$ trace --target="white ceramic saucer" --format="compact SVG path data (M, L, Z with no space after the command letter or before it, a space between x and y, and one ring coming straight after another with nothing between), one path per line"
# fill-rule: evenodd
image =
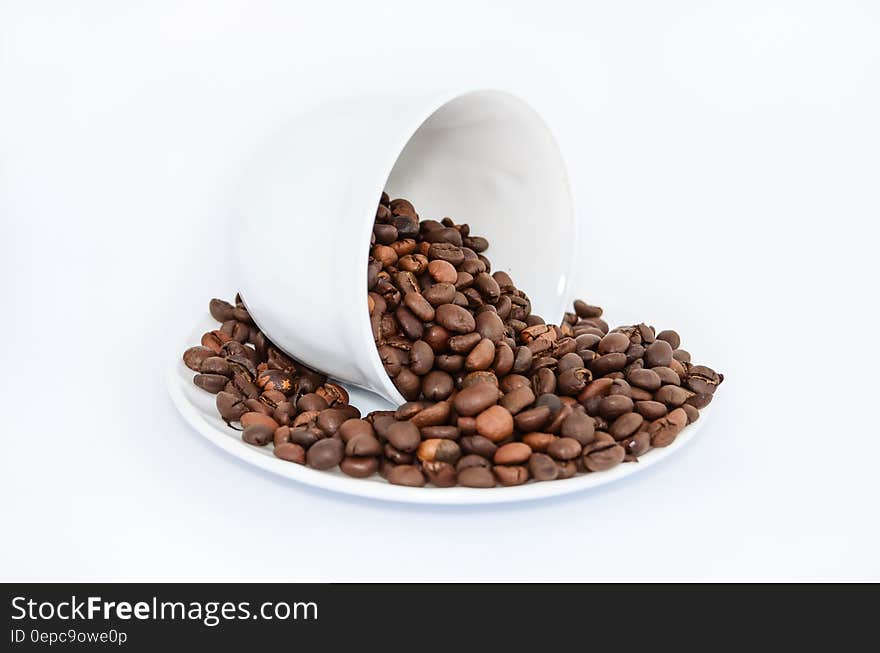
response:
M241 460L294 481L324 489L367 498L410 503L457 505L469 505L527 501L572 493L606 484L638 473L673 455L693 438L708 418L709 408L702 411L698 421L684 430L669 447L652 450L639 458L639 462L622 464L608 471L578 475L570 479L546 482L529 482L521 486L480 489L459 487L447 488L424 487L414 488L391 485L377 474L369 479L358 479L347 476L340 471L319 471L275 458L270 447L254 447L242 441L239 432L229 428L219 416L215 407L215 396L193 385L192 378L194 373L183 364L180 355L176 355L169 366L167 380L171 398L185 420L197 431L211 442ZM347 387L353 404L365 414L373 410L392 408L387 402L377 396L357 388ZM179 353L199 342L203 333L217 326L207 315L203 321L180 346Z

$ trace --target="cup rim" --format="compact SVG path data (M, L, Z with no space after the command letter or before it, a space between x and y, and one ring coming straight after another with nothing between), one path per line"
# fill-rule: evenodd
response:
M418 117L410 121L407 129L401 129L398 133L402 135L388 152L396 152L391 161L384 166L377 180L379 189L375 202L377 206L393 170L404 150L418 130L436 113L446 105L460 98L475 94L486 93L502 95L522 105L532 112L553 145L561 164L564 185L571 210L569 219L572 236L569 246L567 272L563 288L559 294L563 297L562 310L569 299L574 270L576 249L579 237L574 200L568 173L568 167L557 138L544 119L531 104L519 96L505 89L489 87L460 87L455 90L436 94L424 103L425 110L419 111ZM362 341L375 376L380 382L386 398L390 398L399 405L406 402L384 369L372 334L367 291L361 295L357 309ZM375 219L375 207L363 222L360 242L368 244L362 249L357 283L366 290L370 250L369 244Z

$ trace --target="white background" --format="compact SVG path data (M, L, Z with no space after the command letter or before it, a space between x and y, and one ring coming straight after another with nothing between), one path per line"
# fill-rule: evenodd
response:
M2 219L0 524L0 580L525 580L880 579L877 455L877 245L880 214L880 12L873 2L385 2L152 2L0 2L0 215ZM234 228L228 207L249 156L303 100L364 85L418 92L471 85L507 88L531 102L550 123L566 156L583 227L578 294L603 306L612 323L646 322L680 330L687 350L727 374L709 424L681 454L646 473L595 491L527 505L467 509L410 507L339 497L277 479L228 457L185 426L166 395L163 372L210 296L231 296L235 284L224 263ZM302 197L302 209L320 215L321 197Z

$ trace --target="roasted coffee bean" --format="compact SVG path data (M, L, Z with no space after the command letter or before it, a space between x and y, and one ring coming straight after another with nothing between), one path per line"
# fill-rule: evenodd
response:
M550 409L546 406L539 406L518 413L514 419L516 428L520 431L527 432L540 431L544 426L550 422L553 417Z
M612 332L602 338L599 342L597 348L598 353L602 355L614 353L625 353L631 345L630 339L626 334Z
M592 306L581 300L576 300L574 303L574 309L577 316L581 318L596 318L601 316L603 312L601 308L596 306Z
M557 438L548 445L546 453L557 460L571 460L576 458L581 454L582 446L579 441L574 438L568 437Z
M196 346L186 350L183 355L183 361L188 368L199 373L202 362L211 357L217 356L214 350L210 348L202 346Z
M223 390L229 380L226 376L215 374L204 374L200 373L195 375L193 378L193 383L198 387L211 393L216 394Z
M437 461L455 464L462 454L460 446L455 441L446 439L433 438L424 440L418 445L417 456L421 462L432 462Z
M393 379L393 383L405 400L413 400L417 399L421 392L422 385L422 381L420 377L407 368L402 368L396 377Z
M332 436L336 434L341 425L349 419L346 413L340 409L335 409L331 408L320 411L314 418L316 423L316 427L322 431L326 436ZM302 419L303 416L302 412L296 419Z
M433 320L435 315L435 309L419 292L409 292L404 297L404 302L407 308L420 320L424 322L428 322Z
M653 372L657 373L664 385L681 385L681 378L676 372L669 367L663 366L653 367Z
M523 465L497 465L492 467L492 471L500 484L506 487L521 485L525 483L529 478L529 472L527 467Z
M235 307L224 300L215 298L210 300L209 305L209 310L212 317L219 322L225 322L233 319L234 311Z
M557 439L556 435L550 433L540 432L531 432L522 436L521 441L529 446L532 451L544 453L550 444Z
M573 477L578 473L579 469L578 462L573 460L569 460L565 461L556 461L558 472L557 480L562 480Z
M474 454L469 454L464 456L457 462L455 467L457 472L459 472L470 467L476 467L491 468L491 461L482 456Z
M689 367L686 373L685 385L693 392L699 394L713 394L719 384L723 381L723 377L710 368L700 365L695 365Z
M300 464L305 464L306 454L305 449L299 445L291 442L287 442L275 446L273 452L275 456L283 460Z
M634 407L636 412L642 415L647 420L651 421L659 418L665 415L667 411L665 404L652 400L647 401L636 401Z
M595 420L588 415L582 412L573 412L562 421L560 428L560 435L574 439L582 445L585 445L593 441L595 433Z
M713 394L704 394L698 393L688 398L685 405L690 405L698 409L702 409L709 405L713 397Z
M476 488L490 488L496 486L496 478L490 469L478 466L464 468L458 472L458 482L461 486Z
M413 487L421 487L425 485L425 478L419 467L414 465L403 464L395 467L388 474L387 479L391 484Z
M328 409L329 405L324 398L315 393L307 393L300 397L296 404L297 409L301 412L310 411L322 411Z
M389 426L387 430L387 438L390 444L400 451L407 453L415 451L421 442L421 435L417 427L409 421L400 421Z
M454 285L443 283L437 283L424 290L422 294L427 301L434 307L451 303L455 300L456 289Z
M663 340L655 340L652 344L648 345L645 350L644 359L646 366L651 367L668 366L673 359L672 353L673 349L667 341Z
M543 368L536 371L532 376L531 381L533 390L536 395L541 395L554 393L557 388L557 380L556 376L552 370L548 368Z
M642 426L644 419L642 415L636 412L630 412L622 415L614 420L610 427L609 432L616 440L621 440L632 435Z
M345 447L345 451L346 455L359 457L370 456L378 456L382 454L382 446L376 437L370 433L360 432L350 437L347 441Z
M478 433L487 438L493 442L497 443L509 437L513 434L514 426L514 421L513 417L507 410L500 406L496 405L488 408L481 412L476 418L476 428Z
M629 397L622 395L609 395L601 400L599 407L599 414L607 420L612 420L626 413L631 412L634 408L634 403Z
M410 371L420 376L425 375L430 372L433 367L434 361L434 353L430 346L423 340L417 340L412 345L409 358L410 364Z
M577 395L586 385L591 379L591 374L589 370L583 367L576 367L578 368L569 369L561 373L557 379L557 390L560 394L568 396Z
M452 393L454 389L454 381L449 373L438 370L434 370L424 376L421 385L422 394L429 400L434 401L439 401L448 398Z
M583 464L589 471L593 472L604 471L610 469L623 462L626 452L623 446L616 443L610 435L602 433L603 437L599 438L595 442L584 449L583 460Z
M289 428L289 434L288 438L290 442L298 444L307 449L313 444L324 437L324 434L315 428L304 427Z
M451 304L445 304L437 307L435 315L435 320L448 331L456 333L468 333L474 331L475 327L475 320L473 316L467 309Z
M453 405L458 415L465 416L475 416L491 406L497 403L499 396L498 388L489 383L478 383L460 391L453 400Z
M375 457L356 457L346 456L339 464L340 470L347 475L356 478L366 478L371 476L377 472L379 467L379 459Z
M521 442L512 442L500 446L493 456L494 463L498 465L512 465L525 463L529 458L532 453L531 447Z
M548 481L556 479L559 474L559 468L556 463L550 456L540 453L532 453L528 462L528 467L531 477L538 481Z
M496 348L492 341L488 339L482 339L471 351L467 356L465 360L465 369L471 371L488 369L494 361Z
M249 444L257 446L264 446L273 440L275 430L272 426L262 423L254 423L245 427L242 432L242 439Z
M634 369L627 374L627 381L632 385L652 392L660 388L662 382L660 376L653 369Z
M417 428L421 429L425 427L442 425L448 422L451 412L451 403L444 401L440 401L426 407L415 415L410 420Z
M627 364L626 353L608 353L610 354L601 355L588 363L588 366L594 377L599 377L622 370Z
M648 427L648 432L650 435L652 447L665 447L672 443L676 437L687 424L687 414L682 408L676 408L667 415L651 422Z
M535 400L535 394L530 386L522 386L507 393L501 398L500 405L513 415L515 415L532 404Z
M685 411L687 416L688 424L695 422L699 417L699 410L695 407L688 403L686 403L680 407Z
M430 483L437 487L451 487L457 484L457 473L455 467L450 463L440 461L422 462L422 470Z
M461 448L465 453L478 455L491 460L498 447L493 441L481 435L468 435L461 438L460 443Z
M314 443L308 450L306 454L306 459L307 465L315 469L324 470L330 469L338 465L343 460L344 454L344 444L340 439L332 438L325 438Z
M409 453L400 451L394 448L390 443L386 443L383 447L383 453L386 458L395 464L411 464L415 461L415 457L414 453Z
M621 443L629 455L640 456L648 451L651 447L651 438L649 432L645 430L636 433L630 438Z
M679 349L681 343L680 338L678 333L672 330L664 330L656 335L656 339L659 340L666 341L670 345L673 350Z
M654 393L654 400L663 403L671 408L679 406L685 403L693 394L693 393L679 386L671 385L667 385L662 387Z
M419 428L423 438L427 439L434 438L438 438L454 440L458 440L461 436L461 430L458 426L450 425L435 425L431 426L426 426Z
M243 401L240 395L224 391L220 391L217 395L216 400L216 406L221 416L224 419L231 422L238 421L242 416L248 410Z

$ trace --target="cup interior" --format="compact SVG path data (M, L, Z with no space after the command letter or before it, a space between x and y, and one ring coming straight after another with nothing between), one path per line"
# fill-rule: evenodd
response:
M457 96L441 104L420 125L409 138L388 175L385 190L393 197L403 197L412 201L422 219L450 217L458 223L469 223L472 234L486 237L491 245L485 254L492 262L493 270L505 270L532 301L533 312L557 324L570 300L570 285L577 237L572 200L564 162L552 134L537 113L522 100L501 91L473 91ZM403 401L385 373L374 347L374 361L389 396Z

